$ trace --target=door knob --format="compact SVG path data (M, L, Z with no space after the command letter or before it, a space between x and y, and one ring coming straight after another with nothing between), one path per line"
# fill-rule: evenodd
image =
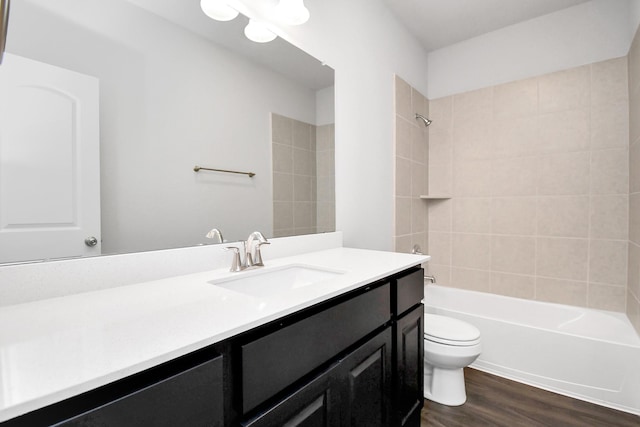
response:
M85 245L92 247L96 246L98 242L97 238L93 236L89 236L91 237L87 237L84 241Z

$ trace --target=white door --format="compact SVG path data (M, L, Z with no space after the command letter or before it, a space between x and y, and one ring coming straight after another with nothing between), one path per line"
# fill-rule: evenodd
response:
M6 53L0 69L0 262L13 262L100 254L99 115L99 82L97 78ZM85 239L97 239L96 246L86 245Z

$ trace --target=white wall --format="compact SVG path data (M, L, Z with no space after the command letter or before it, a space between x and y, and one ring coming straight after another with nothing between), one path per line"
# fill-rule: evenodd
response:
M336 209L337 229L343 231L345 246L386 250L393 250L393 123L393 86L395 73L425 94L427 87L427 59L419 44L396 20L380 0L306 0L305 4L312 15L307 23L298 27L280 27L280 34L293 43L335 69L336 127ZM261 0L244 0L245 5L254 16L265 16L274 3Z
M640 1L636 0L629 0L629 34L630 40L633 40L640 25ZM629 43L631 46L631 42Z
M98 77L101 85L101 156L103 252L110 253L182 246L206 241L204 234L212 227L220 227L228 239L241 239L257 228L269 236L272 232L271 135L270 113L274 112L312 124L316 117L315 92L295 84L165 20L149 14L126 2L87 0L78 8L78 1L27 0L13 3L7 51ZM192 171L195 165L255 172L255 178Z
M630 29L640 18L636 0L593 0L582 4L483 35L457 44L434 51L429 54L428 98L432 99L485 87L627 55L634 32ZM637 12L630 14L630 9Z
M333 86L327 88L321 89L316 92L316 116L315 125L320 126L335 123L335 87Z

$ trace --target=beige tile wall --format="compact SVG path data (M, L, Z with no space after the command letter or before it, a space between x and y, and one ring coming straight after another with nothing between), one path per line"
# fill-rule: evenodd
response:
M395 248L397 252L409 253L416 244L420 246L425 254L427 249L427 202L418 197L427 193L428 134L427 129L421 121L417 121L415 117L416 113L429 117L428 102L426 98L402 79L396 75L395 82L395 182L394 200L395 204Z
M317 126L316 131L316 159L317 181L317 232L328 232L335 231L335 129L334 124Z
M637 31L628 56L629 94L629 107L630 111L629 134L630 145L629 150L629 205L628 280L626 313L639 334L640 332L640 31Z
M335 230L334 147L334 125L316 126L272 113L272 142L274 237L298 235Z
M429 253L433 258L427 267L440 284L531 299L624 312L627 301L627 268L629 199L640 208L640 201L629 195L627 57L603 62L430 101L429 110L433 123L429 128L428 193L451 195L450 200L428 201L428 227Z

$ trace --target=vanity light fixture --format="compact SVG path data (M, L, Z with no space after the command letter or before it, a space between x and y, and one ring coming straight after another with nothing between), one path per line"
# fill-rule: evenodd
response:
M259 21L253 20L255 19L250 19L248 24L245 28L244 32L247 38L252 41L259 43L265 43L269 42L273 40L277 37L267 26L267 25Z
M275 11L280 20L284 23L290 25L300 25L308 21L310 14L309 10L305 6L302 0L280 0Z
M225 0L201 0L200 4L203 11L207 16L215 20L222 21L228 21L232 20L238 16L239 12L229 6Z

